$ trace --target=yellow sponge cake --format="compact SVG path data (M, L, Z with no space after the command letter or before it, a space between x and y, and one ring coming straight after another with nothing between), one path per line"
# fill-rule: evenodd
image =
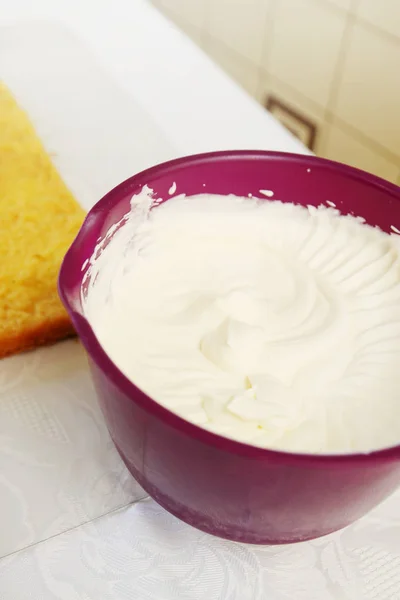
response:
M0 357L27 350L46 343L53 342L73 334L72 326L58 297L57 288L57 276L64 255L75 236L84 218L84 211L77 203L57 172L25 113L18 105L4 84L0 83Z

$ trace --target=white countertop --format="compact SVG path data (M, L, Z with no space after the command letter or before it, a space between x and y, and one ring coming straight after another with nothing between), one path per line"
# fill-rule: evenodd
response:
M371 514L343 532L312 542L282 547L257 548L219 540L183 524L148 499L126 471L110 441L94 395L82 349L75 340L0 362L0 600L165 600L180 599L195 600L394 600L400 598L400 495L394 496ZM27 111L69 185L87 209L116 183L147 166L177 156L216 149L253 148L306 152L302 145L208 59L206 55L144 0L88 1L28 0L0 1L0 77L6 81Z
M100 0L96 2L88 0L64 2L60 0L38 0L32 4L29 0L1 0L0 23L11 23L18 19L53 19L63 23L72 29L91 45L93 49L123 86L132 94L137 103L151 115L155 122L175 146L180 154L194 153L223 148L256 148L295 151L302 152L303 146L280 126L269 114L243 91L180 31L145 0Z

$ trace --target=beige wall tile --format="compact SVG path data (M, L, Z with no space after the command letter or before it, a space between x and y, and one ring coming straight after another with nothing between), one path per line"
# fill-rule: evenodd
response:
M263 104L265 104L265 99L268 93L272 93L285 99L293 105L296 109L305 111L317 119L324 119L324 109L318 104L303 95L289 85L281 81L277 78L264 73L263 72L261 79L259 91L259 101Z
M348 164L372 173L390 181L395 182L397 178L399 170L399 164L394 164L381 155L372 147L361 142L353 137L352 134L339 126L334 124L328 126L324 141L323 147L321 150L321 155L327 158Z
M356 14L367 21L387 32L397 36L400 38L400 4L399 0L358 0Z
M209 0L208 15L208 31L212 37L223 42L230 48L251 62L258 66L261 62L263 49L264 39L271 0Z
M214 61L225 71L242 87L251 95L256 98L258 93L260 78L259 68L242 57L220 42L209 36L205 36L204 49Z
M272 74L289 84L311 100L323 107L327 105L342 40L346 24L346 13L333 10L324 2L313 0L278 0L274 26L272 45L269 58L266 62Z
M355 25L353 34L346 57L336 105L331 108L341 118L395 154L400 156L400 44L360 25Z
M314 103L294 90L289 86L281 82L274 77L262 73L258 94L258 100L265 107L267 99L270 95L282 102L305 118L313 123L317 128L317 132L313 151L317 154L319 154L320 141L322 137L324 125L324 110L318 105Z
M333 5L337 7L345 10L349 10L353 8L355 0L324 0L326 1Z

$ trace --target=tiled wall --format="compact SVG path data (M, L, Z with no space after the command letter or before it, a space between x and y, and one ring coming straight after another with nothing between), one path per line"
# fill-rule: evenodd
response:
M317 128L314 150L317 154L357 166L400 184L400 0L152 0L155 4L170 17L241 85L265 106L270 96L285 106L278 109L281 116L286 107L305 118L306 123L300 124L300 135L307 142L313 123ZM293 115L284 120L291 126ZM296 122L291 128L297 130Z

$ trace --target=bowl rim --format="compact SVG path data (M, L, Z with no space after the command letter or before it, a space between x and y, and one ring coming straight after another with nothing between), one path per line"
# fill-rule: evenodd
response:
M238 159L249 160L274 161L296 163L308 168L323 166L329 170L339 171L345 176L362 181L374 187L382 189L400 201L400 187L376 176L345 164L311 155L259 150L224 150L191 155L164 162L144 170L128 178L109 191L89 210L79 231L66 253L61 266L58 279L58 288L59 294L79 337L85 348L90 359L130 401L140 405L142 409L184 434L205 444L216 447L225 452L254 459L293 463L298 462L315 466L336 466L341 468L355 464L371 466L375 464L400 460L400 441L397 445L362 453L316 454L265 448L236 440L207 430L185 419L162 405L148 395L124 375L102 347L89 323L84 315L81 303L76 297L76 290L66 283L68 273L78 268L83 277L82 261L80 255L85 238L90 233L100 231L109 208L131 194L136 193L146 184L151 184L151 178L156 175L173 173L176 168Z

